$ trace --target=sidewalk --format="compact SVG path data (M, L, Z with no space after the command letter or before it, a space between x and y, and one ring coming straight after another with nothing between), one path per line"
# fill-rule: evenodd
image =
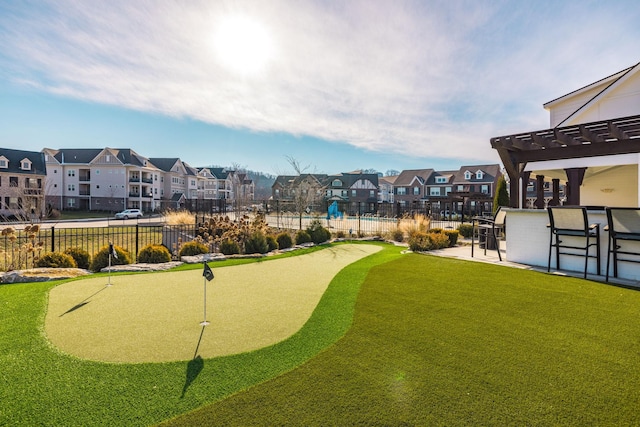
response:
M496 249L486 250L486 256L484 249L479 249L477 243L474 249L474 256L471 258L471 239L460 239L455 247L430 251L429 253L434 255L460 259L470 261L490 263L509 267L529 270L547 273L547 268L543 267L527 265L508 261L506 246L506 242L500 241L500 250L502 261L500 261ZM609 277L609 282L607 283L604 275L587 274L587 280L638 290L640 290L640 281L620 279ZM551 270L550 274L552 274L569 277L583 278L582 272L564 271Z

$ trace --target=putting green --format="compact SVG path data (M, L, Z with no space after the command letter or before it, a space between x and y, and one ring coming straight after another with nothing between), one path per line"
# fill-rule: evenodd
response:
M45 322L45 333L52 344L63 352L82 358L100 361L129 363L189 360L198 355L205 358L241 353L261 348L284 340L299 330L309 318L332 279L345 266L380 250L380 246L344 244L304 255L237 266L213 268L215 279L207 283L206 314L210 324L205 327L200 325L204 317L204 281L201 270L133 275L111 276L111 286L107 286L107 277L94 278L64 283L51 290Z

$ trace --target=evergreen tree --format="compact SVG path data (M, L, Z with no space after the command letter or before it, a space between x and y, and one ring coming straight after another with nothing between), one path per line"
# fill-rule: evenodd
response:
M510 201L509 196L507 189L507 182L503 174L498 180L496 187L496 191L494 196L493 207L493 213L495 214L499 206L509 206Z

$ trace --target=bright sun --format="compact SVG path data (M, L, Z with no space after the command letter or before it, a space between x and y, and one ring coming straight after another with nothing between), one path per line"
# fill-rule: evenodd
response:
M214 36L214 43L217 55L222 63L233 72L245 75L259 74L263 70L273 55L273 46L271 37L265 27L256 21L244 16L230 16L222 20Z

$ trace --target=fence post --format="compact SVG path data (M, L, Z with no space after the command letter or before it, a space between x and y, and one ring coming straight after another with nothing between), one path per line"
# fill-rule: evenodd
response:
M135 238L135 259L137 262L138 257L139 245L139 226L136 222L136 224L135 231L136 229Z
M51 226L51 252L55 252L55 226Z

